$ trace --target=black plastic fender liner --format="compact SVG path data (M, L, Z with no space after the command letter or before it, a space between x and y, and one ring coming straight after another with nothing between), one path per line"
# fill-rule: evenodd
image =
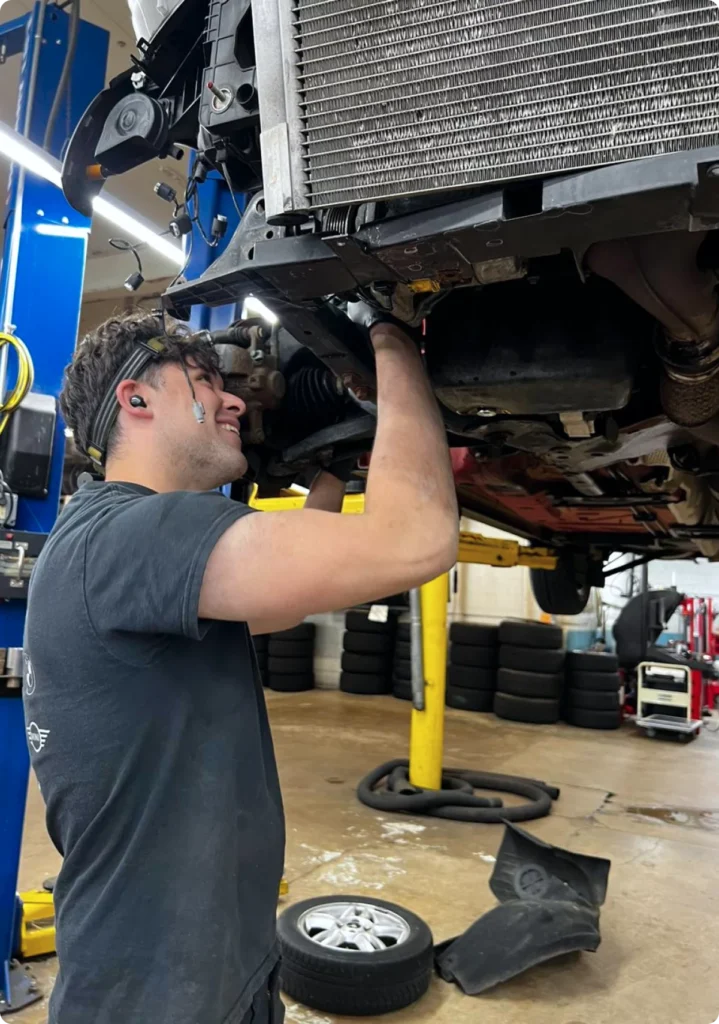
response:
M597 907L605 902L611 863L608 859L576 853L547 843L508 822L489 885L494 894L502 903L519 898L547 898L552 901L560 898L571 901L582 900Z
M480 823L505 823L511 821L525 821L547 816L551 811L552 801L559 798L559 789L537 780L459 769L443 769L442 790L432 791L415 788L409 781L409 760L397 759L386 763L373 770L360 783L357 791L358 799L365 805L384 812L403 812ZM476 796L474 789L507 792L526 797L528 803L516 806L504 807L500 799ZM384 781L385 787L379 788Z
M580 900L515 899L497 906L481 917L461 936L443 947L436 959L437 969L444 980L457 983L466 995L477 995L545 961L573 951L595 951L600 944L599 913L596 908Z

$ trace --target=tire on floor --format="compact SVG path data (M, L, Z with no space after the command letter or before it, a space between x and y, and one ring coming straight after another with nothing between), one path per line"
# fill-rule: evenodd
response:
M476 690L493 691L497 689L497 670L493 668L474 667L458 665L450 665L447 671L447 685Z
M607 652L577 651L568 651L566 665L568 672L610 672L616 674L618 670L618 660L615 654Z
M499 626L499 640L501 644L542 649L560 649L563 645L563 633L560 627L537 622L517 620L505 620Z
M619 711L601 711L578 708L572 708L565 711L565 721L572 726L602 730L609 730L618 729L621 724L621 715Z
M365 654L390 654L394 648L394 638L390 635L378 633L367 633L346 631L344 635L343 646L345 651Z
M376 695L387 694L390 690L390 682L387 675L365 674L350 672L342 672L340 679L340 690L345 693L359 695Z
M497 663L497 647L477 646L453 643L450 652L450 664L456 665L491 668L495 667Z
M354 895L318 897L300 902L287 909L278 920L277 932L282 956L281 982L284 993L313 1010L347 1016L375 1016L399 1010L417 1001L428 990L433 973L433 938L429 927L416 915L402 907L375 898ZM353 928L341 927L336 942L329 946L322 946L316 937L339 925L332 924L344 911L357 912ZM365 952L355 937L369 931L385 947Z
M478 712L492 712L494 703L494 690L488 690L465 688L451 685L447 687L446 696L446 705L455 709Z
M516 697L537 698L553 700L558 700L561 694L564 678L561 674L552 674L536 672L521 671L505 668L500 668L497 675L497 689L504 694Z
M565 664L565 651L522 647L514 645L502 645L499 650L499 665L503 668L516 670L554 674L562 672Z
M536 724L553 724L559 720L559 700L520 697L503 693L498 691L495 695L494 704L494 712L498 717L512 721Z
M499 640L499 627L479 624L456 623L450 625L449 640L454 643L476 646L497 647Z
M621 685L621 679L617 673L609 672L572 672L567 675L567 681L569 686L574 689L617 692Z
M569 687L566 696L567 709L569 714L574 709L584 709L600 711L613 711L618 712L620 707L618 691L614 692L606 690L590 690L576 689Z

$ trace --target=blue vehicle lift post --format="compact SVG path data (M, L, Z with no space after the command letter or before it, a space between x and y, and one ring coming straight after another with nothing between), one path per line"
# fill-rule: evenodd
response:
M58 398L64 366L70 361L77 339L90 222L71 208L58 188L16 167L12 170L6 214L6 230L0 284L0 329L18 335L28 346L35 365L34 392ZM26 973L12 966L17 928L17 881L29 769L29 759L22 704L18 696L0 697L0 1016L21 1008L41 996ZM70 18L59 6L37 2L28 15L0 25L0 59L23 54L16 128L37 145L42 141L67 50ZM87 106L105 84L109 39L107 31L81 20L73 71L49 149L55 157L61 157L68 139ZM53 451L49 492L45 500L20 498L16 530L48 535L57 519L61 492L65 443L64 425L58 415ZM0 603L0 648L22 648L26 605L22 600ZM6 393L6 379L13 379L13 357L8 368L0 361L0 392Z

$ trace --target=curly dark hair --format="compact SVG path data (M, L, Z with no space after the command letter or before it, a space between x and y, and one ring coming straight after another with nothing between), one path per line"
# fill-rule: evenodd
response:
M158 314L140 310L130 312L110 318L83 338L76 349L73 360L66 369L60 400L61 411L67 424L73 431L76 447L85 453L92 440L92 429L99 407L115 377L138 343L160 337L171 342L161 357L151 363L143 373L141 379L152 384L157 377L159 368L166 363L180 364L189 360L195 365L212 373L219 373L219 361L216 353L204 335L193 335L188 328ZM107 454L111 455L117 443L117 427L108 438Z

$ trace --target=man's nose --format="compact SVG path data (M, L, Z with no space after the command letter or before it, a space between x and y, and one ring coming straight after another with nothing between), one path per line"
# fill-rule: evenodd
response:
M246 405L244 401L237 396L225 391L222 395L223 408L235 414L240 418L246 414Z

